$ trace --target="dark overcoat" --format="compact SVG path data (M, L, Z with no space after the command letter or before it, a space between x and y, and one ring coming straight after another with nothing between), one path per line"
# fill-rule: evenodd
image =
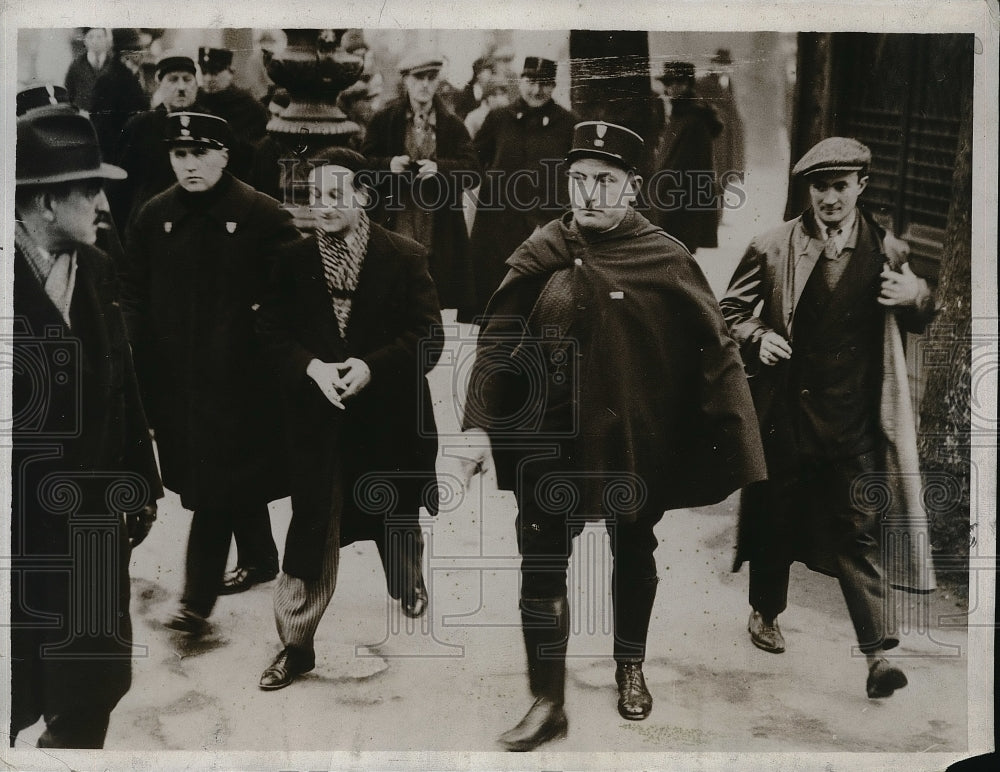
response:
M272 260L280 247L300 237L287 212L274 200L225 173L219 183L208 194L189 194L177 184L150 200L139 213L128 235L124 305L147 411L156 436L165 486L179 493L186 509L265 502L287 495L287 480L279 440L277 388L261 357L261 347L254 328L255 308L260 302Z
M679 240L692 252L701 247L714 248L718 246L717 235L719 199L713 156L713 141L723 127L713 109L695 96L672 99L672 110L659 141L653 176L647 183L651 221Z
M720 73L710 73L697 81L697 93L715 112L721 124L721 128L713 143L713 159L720 186L724 183L723 176L728 171L745 172L745 135L743 121L739 111L731 77L724 85Z
M143 89L137 77L116 56L97 79L94 85L90 118L97 132L103 158L112 159L116 157L119 139L126 123L135 115L149 109L150 99ZM124 227L124 222L119 224Z
M524 501L522 485L548 485L533 498L577 502L569 508L584 516L659 517L665 510L716 503L738 488L765 476L759 434L740 356L702 272L684 247L631 209L622 224L608 233L588 234L574 226L571 212L535 233L508 260L510 271L490 303L470 381L464 425L489 432L500 487L517 491ZM541 460L548 482L531 472L534 456ZM552 447L563 456L551 464L544 458Z
M869 402L882 441L878 457L879 495L885 494L887 507L882 519L883 534L899 540L885 568L891 581L899 587L921 590L933 589L934 577L926 550L929 538L921 496L915 430L900 329L919 333L933 314L933 297L926 295L919 306L892 310L878 308L882 321L877 388L866 394L850 387L854 369L858 369L853 347L842 343L841 330L860 314L841 300L864 275L876 278L886 263L897 271L906 260L906 245L885 232L860 208L858 246L852 259L864 259L865 265L849 265L832 293L821 322L826 345L814 345L811 352L797 350L794 321L802 294L825 246L812 210L753 239L741 260L720 305L744 358L760 427L770 426L777 411L803 411L813 430L821 435L823 426L834 427L830 436L825 438L834 456L843 434L835 419L838 412L849 412L844 400ZM812 516L794 523L776 522L778 507L769 506L771 481L743 491L735 570L745 561L768 554L768 544L774 540L790 546L795 558L824 573L835 573L835 560L823 535L827 524ZM760 337L772 329L791 343L793 356L822 355L821 380L811 383L808 395L786 389L787 362L766 368L759 361ZM768 468L777 471L791 466L786 443L765 442ZM867 301L876 305L877 289Z
M471 236L471 250L477 290L476 312L481 314L507 272L506 261L518 246L537 228L562 215L568 204L563 160L572 146L573 128L577 120L572 113L551 100L539 108L529 108L521 98L512 105L490 111L475 138L474 145L486 175L478 196L478 204Z
M12 712L14 729L23 729L41 716L96 709L110 711L130 686L131 624L129 612L129 546L122 513L135 511L163 496L118 301L116 273L109 259L96 248L79 246L69 329L19 251L14 255L12 405L11 594Z
M426 245L430 251L430 274L434 281L442 308L457 308L461 319L467 318L473 306L474 289L467 230L465 223L463 193L478 182L479 166L468 133L462 121L449 110L439 98L435 96L436 128L436 160L439 173L431 178L417 181L413 170L398 174L388 173L392 157L406 154L405 139L409 104L407 99L395 100L371 118L361 150L378 178L378 200L373 216L380 224L391 230L395 228L395 214L402 201L414 200L428 204L424 209L432 220L432 244Z
M415 242L372 224L368 247L353 300L345 341L341 337L315 237L306 238L278 252L268 293L258 315L258 329L281 387L285 432L284 448L289 460L293 514L286 541L283 571L306 580L319 576L327 530L333 517L343 517L341 535L373 533L389 515L416 513L421 505L436 515L436 476L437 432L426 374L439 359L443 339L440 312L434 285L428 271L426 250ZM344 412L332 406L306 372L309 361L342 362L351 357L361 358L370 368L371 380L363 390L346 402Z

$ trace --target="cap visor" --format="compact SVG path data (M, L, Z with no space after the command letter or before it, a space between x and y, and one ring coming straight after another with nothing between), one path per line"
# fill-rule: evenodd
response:
M593 158L610 162L629 172L637 167L630 164L619 155L602 151L586 149L579 150L572 150L566 155L566 160L571 163L576 160L583 158Z

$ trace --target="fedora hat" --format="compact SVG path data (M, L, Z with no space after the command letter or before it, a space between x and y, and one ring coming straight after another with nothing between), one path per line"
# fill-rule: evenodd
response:
M94 178L121 180L127 177L126 171L119 167L102 162L97 136L92 123L68 104L37 107L17 119L16 174L16 185L50 184Z

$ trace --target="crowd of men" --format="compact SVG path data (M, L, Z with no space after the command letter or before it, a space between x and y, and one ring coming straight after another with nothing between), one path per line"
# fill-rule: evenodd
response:
M902 496L903 512L882 511L857 494L857 482L891 471L918 472L899 329L920 329L934 313L933 289L906 264L906 247L858 207L872 153L858 141L834 136L813 147L793 169L808 181L812 206L800 217L753 240L719 302L690 254L715 243L719 211L712 143L723 123L695 94L694 65L669 61L661 78L671 105L654 155L681 200L707 174L710 202L694 211L655 207L641 212L648 141L623 125L578 117L552 99L558 63L529 55L513 88L493 79L495 60L477 59L470 82L447 101L441 93L442 56L416 51L400 61L401 97L376 110L381 84L368 77L347 102L364 131L352 147L330 146L309 157L308 206L280 201L253 185L269 115L280 115L290 97L272 91L263 103L235 87L232 51L204 48L196 58L169 52L156 63L157 106L99 108L103 81L136 77L131 31L86 30L87 53L71 67L66 89L45 85L18 95L14 355L54 357L70 381L38 379L30 367L14 368L12 738L42 717L47 725L38 745L101 748L113 707L130 686L128 560L150 529L165 485L192 511L181 602L165 626L194 639L208 634L217 597L276 579L273 607L281 650L258 679L261 690L281 689L315 667L314 635L337 584L340 547L364 539L377 543L389 594L411 618L428 612L419 511L437 512L437 435L426 376L443 348L442 307L481 327L465 408L466 477L493 462L500 487L514 491L521 570L520 608L532 707L499 741L507 750L530 750L566 734L567 567L574 538L589 520L603 520L611 543L615 678L620 716L642 721L654 705L642 669L658 581L654 527L667 510L715 503L742 489L737 565L750 561L750 640L768 653L785 651L777 617L786 607L789 565L796 560L838 577L868 670L866 694L879 699L906 685L906 677L884 654L898 643L885 618L887 584L926 590L924 561L904 561L918 576L901 576L881 558L880 529L891 514L915 531L925 528L919 503ZM293 513L280 563L266 505L288 495ZM63 574L38 569L35 560L70 555ZM107 594L81 606L70 597L82 586ZM472 194L478 205L470 232L462 207ZM98 570L112 571L115 582L87 583ZM571 485L573 496L553 496L554 483ZM105 535L101 540L78 538L83 526ZM238 565L225 571L234 537ZM61 618L59 625L40 624L40 613Z

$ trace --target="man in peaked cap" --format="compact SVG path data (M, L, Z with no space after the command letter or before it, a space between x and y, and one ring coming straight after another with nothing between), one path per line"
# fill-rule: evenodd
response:
M234 82L233 55L232 50L201 47L199 51L199 65L201 72L201 88L198 101L205 109L227 121L233 134L233 142L230 147L230 159L228 170L241 179L248 181L253 159L253 145L265 136L269 116L267 108L249 92L236 86Z
M254 331L255 313L275 250L299 237L288 213L275 200L250 188L226 171L231 133L224 119L203 113L179 112L166 114L166 150L177 182L148 201L137 214L127 237L128 260L123 305L150 422L155 431L165 486L179 493L183 506L193 511L186 561L185 584L179 611L166 623L170 628L197 637L209 631L208 619L220 594L237 592L277 576L278 556L271 534L267 503L287 494L287 479L280 451L277 398ZM238 570L224 576L233 534L237 536Z
M929 540L921 502L915 431L900 330L920 331L933 315L933 297L926 281L913 273L906 261L908 246L884 231L857 203L868 182L869 149L854 139L833 136L815 145L795 165L792 172L807 179L812 206L801 216L751 240L720 305L745 360L759 420L770 479L743 492L735 568L750 561L749 599L752 610L747 630L755 647L778 654L786 648L776 617L786 609L790 564L795 560L838 578L860 646L868 661L867 696L886 698L908 681L883 655L899 643L886 621L888 584L920 591L934 589L928 554L918 552ZM901 563L882 561L882 540Z
M509 106L490 111L474 139L474 147L487 174L478 196L478 205L472 229L470 251L473 256L476 287L476 313L481 315L506 273L505 260L533 231L565 212L567 199L565 184L559 163L570 149L576 117L552 99L556 75L556 62L538 57L526 57L518 85L519 97Z
M200 103L194 59L183 53L170 51L161 56L156 66L157 95L161 102L154 108L135 115L126 123L116 144L116 160L130 174L127 182L111 190L111 204L115 220L123 230L145 202L174 183L176 179L163 143L167 124L167 113L187 110L197 113L211 112Z
M123 128L131 117L149 108L150 100L141 83L141 68L145 53L138 31L132 28L117 28L112 30L112 52L105 70L97 79L94 85L90 117L97 131L103 154L107 157L116 157L118 141Z
M522 561L520 605L530 688L535 702L523 720L499 739L507 750L526 751L568 732L563 705L569 620L566 573L573 540L588 520L604 520L613 559L612 581L615 675L620 716L634 721L648 717L653 703L641 671L658 579L653 553L658 543L653 529L665 510L719 502L735 489L764 477L759 437L742 363L706 279L684 246L636 213L633 204L642 182L634 171L645 156L641 138L627 128L599 121L577 123L568 157L572 211L536 231L507 259L508 274L490 301L471 376L464 421L470 445L483 451L466 463L469 477L492 449L499 487L514 490L518 508L516 527Z
M122 169L102 162L96 135L88 119L67 104L34 107L17 120L13 309L14 315L12 385L11 649L10 744L14 747L18 733L43 717L45 725L38 747L102 748L111 712L130 686L132 637L129 610L129 558L155 521L156 503L162 492L118 301L116 272L108 256L94 246L107 206L103 182L125 177Z

